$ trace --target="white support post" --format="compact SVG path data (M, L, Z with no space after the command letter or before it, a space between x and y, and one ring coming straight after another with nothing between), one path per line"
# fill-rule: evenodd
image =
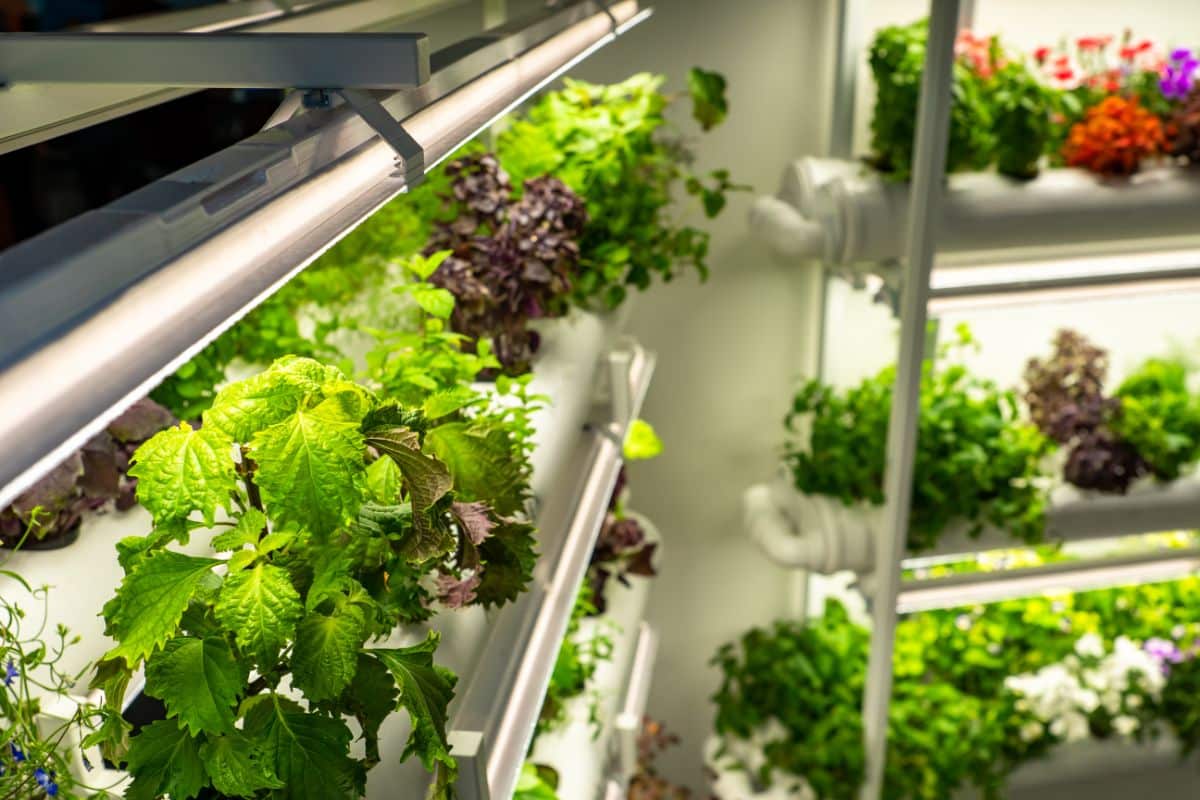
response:
M888 719L893 673L892 661L900 579L900 561L904 554L911 500L920 397L920 380L925 350L928 294L944 185L954 51L959 15L959 0L930 0L930 20L917 122L911 194L906 272L902 293L900 347L889 422L885 476L886 507L878 545L876 567L877 590L873 608L873 629L863 710L866 763L866 776L860 796L863 800L878 800L882 797L887 749Z

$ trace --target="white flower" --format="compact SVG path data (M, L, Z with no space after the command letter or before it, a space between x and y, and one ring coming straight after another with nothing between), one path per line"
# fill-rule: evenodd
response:
M1074 647L1075 652L1080 656L1084 657L1099 658L1105 656L1105 650L1103 642L1100 636L1094 633L1087 633L1077 640Z
M1139 727L1139 723L1137 719L1130 716L1122 715L1114 718L1113 722L1113 726L1117 733L1127 737L1132 735Z
M1176 625L1171 632L1172 637L1177 640L1183 638L1186 633L1186 627L1183 625Z
M1088 738L1090 733L1087 719L1084 715L1077 712L1067 712L1050 724L1050 732L1069 742Z
M1023 741L1028 742L1033 741L1041 737L1045 728L1040 722L1034 721L1030 721L1022 726L1020 730L1020 736Z
M1126 704L1132 709L1136 709L1141 707L1143 703L1141 695L1136 694L1131 694L1126 699Z

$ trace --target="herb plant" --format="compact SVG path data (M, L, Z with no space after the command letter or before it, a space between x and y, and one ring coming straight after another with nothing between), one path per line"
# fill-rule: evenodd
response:
M917 111L927 38L927 23L923 20L909 25L885 27L876 34L869 51L869 63L876 85L876 100L871 122L871 145L875 166L890 177L899 181L908 180L911 173ZM986 99L983 80L967 59L956 58L954 66L950 128L946 168L948 172L983 169L991 162L995 145L993 111Z
M499 605L512 599L529 583L534 556L531 525L518 520L527 492L521 447L492 416L472 413L480 401L469 393L434 393L417 407L384 402L334 369L308 359L285 356L261 374L221 389L197 430L184 423L154 436L136 452L131 473L139 479L138 500L153 514L155 529L148 536L123 540L118 547L126 578L104 610L108 634L118 642L97 668L95 684L106 689L114 716L132 671L145 666L147 693L164 701L168 717L145 728L130 740L126 760L133 779L126 798L194 797L206 786L232 797L359 798L367 770L379 761L378 728L395 709L406 709L413 731L401 758L416 755L435 776L433 794L445 797L456 769L445 738L446 707L453 695L454 675L433 663L439 635L407 647L370 646L402 623L427 619L434 599L423 577L429 575L446 605ZM215 558L186 555L170 546L209 529ZM352 757L346 717L356 720L365 744L365 757ZM114 753L122 749L124 730L113 720L105 742Z
M1145 362L1122 382L1115 393L1121 404L1109 424L1114 432L1133 446L1158 480L1170 481L1179 477L1184 468L1200 458L1200 398L1188 391L1189 367L1182 359L1152 358Z
M529 372L530 361L540 345L538 333L529 327L530 320L563 315L567 309L565 297L576 279L580 249L578 241L587 219L583 201L555 177L543 176L526 180L519 198L514 195L508 178L494 155L484 154L463 157L448 164L444 171L453 179L452 191L444 200L457 214L437 226L426 249L427 254L447 253L429 279L435 285L449 291L456 301L451 319L453 330L468 337L465 345L472 349L479 340L490 340L493 353L509 375Z
M670 213L671 196L678 186L701 198L706 216L714 217L723 209L726 192L742 188L731 182L728 171L719 170L708 176L692 175L687 168L693 157L682 139L668 132L666 110L677 98L661 91L665 78L643 73L608 87L567 79L562 90L549 92L497 139L499 159L516 184L544 174L555 175L587 202L587 221L580 244L580 274L570 290L576 304L614 308L623 301L629 288L648 289L655 277L669 281L687 267L707 276L708 233L672 220ZM689 85L693 101L693 114L706 131L721 121L727 112L723 77L697 69L690 72Z
M1004 796L1006 778L1021 765L1046 755L1058 744L1084 738L1142 740L1156 735L1162 723L1179 734L1184 753L1197 743L1196 685L1200 659L1200 578L1192 576L1177 581L1006 601L990 605L925 612L902 618L897 627L885 796L901 800L945 798L972 784L990 799ZM723 671L714 725L725 755L716 759L721 766L750 772L757 787L775 786L780 780L804 781L822 800L855 797L863 774L860 705L870 636L833 600L822 616L802 625L789 622L754 630L719 650L713 662Z
M970 373L964 365L949 360L956 350L974 344L966 328L958 329L958 339L940 351L942 364L924 363L908 546L913 551L931 548L948 525L957 521L966 522L974 536L987 524L1002 528L1018 539L1034 543L1043 537L1044 496L1038 480L1038 463L1049 445L1039 431L1019 420L1016 395ZM895 368L889 367L843 393L814 380L804 385L796 396L785 424L796 435L787 443L785 457L798 491L834 496L847 504L863 501L878 505L883 503L884 453Z
M28 549L42 549L69 543L86 512L100 510L111 504L119 511L133 507L136 481L127 474L129 458L141 443L159 431L175 423L174 417L164 408L149 398L141 398L77 451L49 472L0 513L0 545L13 548L20 543Z
M44 713L53 703L67 699L83 675L66 672L63 667L64 654L80 640L61 625L47 633L48 588L33 588L14 572L0 569L0 578L19 584L41 608L40 616L30 617L22 606L0 596L0 739L0 798L7 800L30 800L47 797L75 798L109 796L106 791L115 787L91 784L87 780L88 761L79 745L91 735L99 721L100 711L89 703L68 703L74 710L69 718L55 720Z

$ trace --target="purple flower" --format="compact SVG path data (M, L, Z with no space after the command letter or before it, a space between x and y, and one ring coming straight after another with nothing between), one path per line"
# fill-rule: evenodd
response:
M1168 640L1155 637L1146 641L1143 646L1148 655L1158 662L1165 675L1170 673L1170 665L1181 663L1184 659L1184 655L1174 643Z
M13 659L9 658L7 662L4 679L3 680L5 686L8 687L12 685L14 679L19 676L19 672L16 667Z
M1200 66L1200 62L1188 48L1180 48L1173 51L1170 55L1170 59L1163 67L1163 71L1160 81L1160 88L1165 98L1173 100L1185 100L1193 87L1196 71Z
M26 760L26 754L17 746L15 742L10 742L10 750L14 762L19 763Z

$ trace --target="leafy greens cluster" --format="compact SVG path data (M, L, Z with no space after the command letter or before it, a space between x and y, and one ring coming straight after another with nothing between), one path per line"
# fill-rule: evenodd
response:
M168 719L150 724L128 742L129 798L194 797L206 786L232 797L360 798L367 770L379 761L378 727L398 707L408 711L413 730L401 759L414 755L436 775L434 792L444 796L455 771L445 738L446 708L453 694L455 676L432 662L439 635L407 647L368 646L403 623L426 619L433 599L422 577L433 576L440 598L448 606L501 604L514 598L529 582L534 558L532 526L519 520L527 492L521 447L493 417L472 411L481 401L469 391L433 393L420 406L396 406L314 360L288 356L252 378L228 385L217 394L197 430L184 423L151 437L135 454L131 474L138 478L138 499L153 515L155 527L149 536L123 540L118 546L126 577L104 611L108 632L118 643L98 666L95 680L110 700L105 742L115 756L127 743L118 707L132 672L145 666L147 693L164 701ZM171 546L209 529L215 558L189 555ZM347 718L355 719L365 742L365 758L353 758Z
M617 84L603 86L567 79L562 90L549 92L497 138L497 152L502 164L517 183L542 175L555 175L587 202L587 221L582 235L579 278L572 285L572 301L582 306L618 307L625 298L630 285L644 291L656 276L669 281L683 268L693 267L704 278L709 238L707 232L671 221L669 207L676 186L701 199L706 217L713 218L725 207L727 191L743 188L731 183L728 171L718 170L703 178L686 171L693 157L683 139L667 134L666 108L677 98L662 93L663 77L642 73ZM694 68L688 77L694 115L706 130L721 122L727 110L722 76Z
M1016 395L970 373L963 364L925 362L922 372L918 438L908 539L909 549L916 551L931 548L950 522L965 521L976 536L986 524L1006 528L1017 538L1032 543L1042 539L1045 497L1038 481L1039 463L1050 444L1036 429L1020 420ZM812 380L796 394L786 424L794 436L787 444L785 458L798 491L835 496L848 505L862 501L878 505L883 503L884 452L895 371L891 366L844 392ZM957 340L942 348L939 360L945 361L958 349L974 344L967 329L959 328Z
M1026 369L1026 399L1032 418L1049 437L1068 448L1063 477L1072 485L1104 492L1124 493L1135 480L1149 473L1164 481L1177 479L1186 467L1200 458L1200 398L1188 391L1189 366L1182 358L1152 358L1142 364L1121 383L1113 397L1104 394L1108 355L1075 331L1063 330L1056 334L1053 353L1048 359L1031 359Z
M525 180L521 196L514 195L507 175L493 154L465 156L446 165L445 171L452 179L452 193L444 199L456 212L450 221L438 224L426 248L427 254L449 252L429 278L433 284L449 291L457 301L450 321L455 331L468 337L466 346L490 337L493 352L508 374L526 374L539 344L538 332L529 329L529 320L562 315L567 309L565 298L575 280L580 254L578 239L588 218L582 200L557 178L545 176Z
M118 510L127 510L135 504L136 480L128 475L129 459L142 442L176 422L170 412L149 398L142 398L112 421L109 425L18 497L9 507L0 510L0 546L33 548L48 547L63 543L79 526L85 513L99 511L110 504Z
M1200 579L1191 576L1180 581L1007 601L987 606L926 612L904 618L897 627L894 657L895 681L884 792L897 800L940 800L971 784L989 798L1003 797L1005 780L1014 769L1078 734L1037 715L1037 698L1020 691L1030 681L1012 676L1089 674L1096 686L1081 693L1071 713L1082 716L1084 737L1154 737L1163 725L1175 732L1185 753L1200 745L1194 695L1198 671ZM823 616L802 625L785 621L746 633L738 642L724 645L713 658L724 678L716 696L715 729L731 755L730 743L758 742L759 759L732 758L734 767L750 772L758 787L801 777L821 800L855 798L863 773L860 708L870 635L835 601L828 602ZM1116 664L1111 653L1132 647L1132 662L1151 672L1115 670L1103 678L1105 663Z

